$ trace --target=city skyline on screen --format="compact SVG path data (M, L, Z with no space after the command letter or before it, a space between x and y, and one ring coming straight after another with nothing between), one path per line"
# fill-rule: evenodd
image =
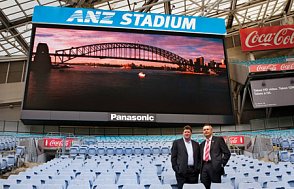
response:
M104 43L136 43L160 48L178 55L186 59L194 59L200 57L204 57L205 62L216 61L214 62L224 63L224 53L223 40L218 38L212 38L192 36L185 36L161 34L148 34L124 32L103 31L85 30L70 29L48 28L36 28L33 52L36 52L36 48L39 43L46 43L49 48L49 53L53 53L57 50L67 49L75 47ZM68 63L92 62L101 61L100 59L86 58L75 58ZM112 60L106 63L115 64L123 63L123 60ZM152 65L152 62L148 63Z

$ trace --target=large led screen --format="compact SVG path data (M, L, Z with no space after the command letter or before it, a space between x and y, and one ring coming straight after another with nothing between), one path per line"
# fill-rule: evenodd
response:
M70 27L52 27L37 25L34 29L32 41L32 49L28 72L23 109L23 119L57 120L90 121L148 121L161 123L203 123L207 122L224 124L233 123L232 110L228 80L223 36L208 36L175 32L162 32L118 29Z

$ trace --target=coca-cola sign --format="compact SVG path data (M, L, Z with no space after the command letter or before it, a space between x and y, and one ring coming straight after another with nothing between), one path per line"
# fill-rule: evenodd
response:
M241 46L243 51L248 51L267 50L272 49L289 48L293 48L294 46L294 25L286 25L284 26L263 27L261 28L250 28L242 29L240 30Z
M59 138L44 138L44 147L56 148L64 146L63 145L63 139ZM73 139L66 139L65 143L65 147L70 147L72 143Z
M294 63L292 62L287 62L289 63L273 64L267 64L251 65L249 67L249 72L259 72L276 71L283 71L294 70Z
M232 136L226 137L225 135L224 139L226 142L232 145L240 145L244 144L244 136ZM229 141L226 140L230 139L229 140Z

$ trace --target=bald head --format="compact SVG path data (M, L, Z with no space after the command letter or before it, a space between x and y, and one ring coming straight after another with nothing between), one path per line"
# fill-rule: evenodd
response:
M209 124L205 124L203 127L203 134L206 138L210 138L211 137L213 133L213 129L211 125Z

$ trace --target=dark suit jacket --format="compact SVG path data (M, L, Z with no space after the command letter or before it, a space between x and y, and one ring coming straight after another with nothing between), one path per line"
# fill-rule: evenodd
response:
M214 168L214 172L219 173L222 175L224 174L224 167L227 163L231 155L231 154L223 138L222 137L218 137L214 136L212 138L210 149L210 154L213 170ZM201 163L202 161L203 162L204 149L206 140L202 142L200 146L201 150ZM202 166L202 162L201 164L201 168Z
M187 172L188 164L188 155L187 150L185 146L184 139L182 138L174 141L172 146L171 153L171 161L173 170L178 174L184 174ZM199 143L193 140L191 140L192 142L193 154L194 160L194 164L195 172L196 170L199 174L200 168L200 160L201 162L200 155L200 147Z

